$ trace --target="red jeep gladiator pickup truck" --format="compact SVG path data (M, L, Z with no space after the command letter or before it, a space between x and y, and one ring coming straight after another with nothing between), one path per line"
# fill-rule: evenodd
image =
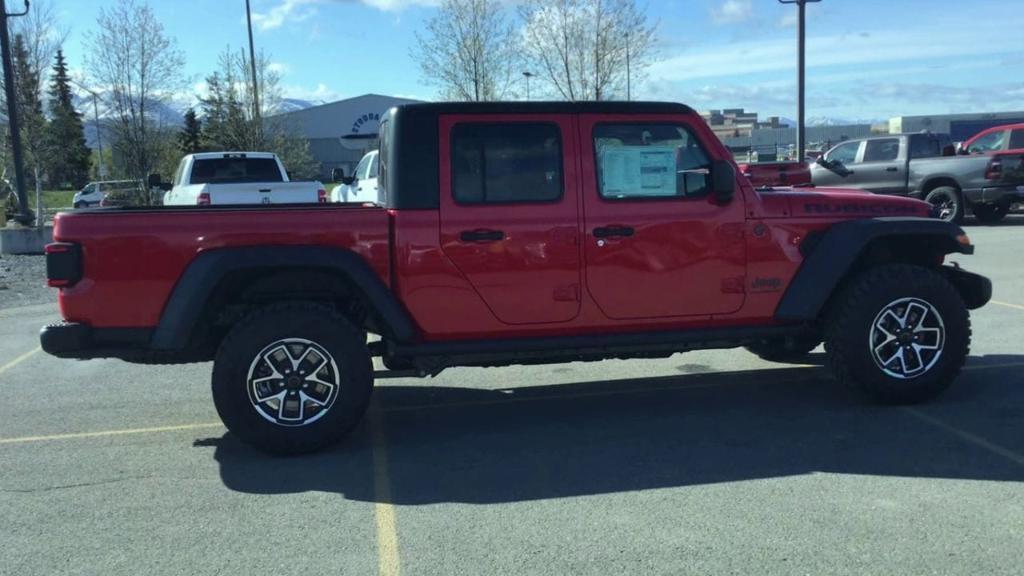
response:
M824 341L835 377L878 403L925 401L948 387L966 360L970 337L969 312L990 300L988 279L942 263L947 254L972 254L970 240L956 224L929 218L929 205L917 200L822 188L755 190L736 170L729 153L692 109L675 103L443 103L400 106L382 117L379 180L382 205L227 206L93 209L58 215L47 262L49 283L57 288L64 322L42 329L42 347L64 358L112 357L145 364L213 361L212 388L216 408L231 433L272 454L308 452L336 442L357 424L367 407L375 377L436 375L444 368L658 357L695 349L745 347L769 360L799 356ZM387 370L373 371L372 357L379 357Z

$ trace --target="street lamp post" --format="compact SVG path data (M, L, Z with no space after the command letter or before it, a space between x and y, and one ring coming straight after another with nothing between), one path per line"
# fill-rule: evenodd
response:
M100 119L98 112L98 104L99 94L76 80L70 79L71 82L81 89L86 91L92 96L94 112L94 120L97 139L98 157L99 155L98 173L101 179L107 177L107 172L103 150Z
M253 116L255 123L257 132L261 137L263 128L261 118L261 111L259 103L259 92L256 67L252 26L250 0L246 0L246 10L251 73L252 77L253 103Z
M798 8L798 97L797 124L797 161L804 161L806 144L805 137L805 26L806 6L807 2L817 2L821 0L777 0L783 4L797 4Z
M525 77L526 81L527 100L529 101L531 99L530 90L530 79L534 76L533 72L525 71L521 73Z
M8 112L8 117L15 174L15 183L19 209L17 221L24 225L31 225L32 219L28 211L28 203L25 182L19 120L11 58L8 22L9 17L23 16L29 12L29 0L24 0L25 10L19 13L7 13L5 3L0 0L0 50L2 50L2 65Z

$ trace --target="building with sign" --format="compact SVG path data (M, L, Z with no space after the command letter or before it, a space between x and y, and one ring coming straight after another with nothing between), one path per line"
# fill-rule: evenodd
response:
M372 137L378 130L380 117L390 108L397 105L418 102L414 100L374 94L373 93L286 113L280 116L284 123L298 134L308 139L312 155L320 165L320 180L329 181L334 168L343 168L346 174L351 174L359 160L368 151L377 147L377 140Z

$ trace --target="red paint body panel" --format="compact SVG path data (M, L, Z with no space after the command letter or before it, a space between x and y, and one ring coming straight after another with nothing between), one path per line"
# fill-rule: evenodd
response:
M203 209L95 212L82 214L66 213L57 216L54 233L54 240L81 244L84 264L83 279L71 288L62 289L59 297L62 314L67 321L86 323L95 327L151 327L157 324L168 297L187 266L199 253L220 248L261 245L317 245L348 249L362 256L385 282L389 282L388 215L382 208L344 207L335 207L213 210Z
M61 289L61 310L66 320L98 327L154 327L158 323L168 297L191 261L201 252L229 247L281 245L329 246L353 251L368 263L408 311L423 341L574 335L775 323L774 310L802 261L798 245L810 233L842 220L880 216L928 216L929 205L915 200L843 190L807 189L757 191L738 174L735 198L722 206L707 198L642 201L605 201L598 194L591 129L600 121L682 123L702 142L710 158L728 159L732 157L698 115L568 115L443 117L439 126L440 209L402 210L338 205L96 212L58 215L54 239L81 245L84 277L74 287ZM498 121L554 122L562 130L564 194L558 202L497 206L457 205L451 197L449 129L459 121ZM595 226L632 225L636 234L597 245ZM495 229L507 233L496 242L463 242L462 230Z

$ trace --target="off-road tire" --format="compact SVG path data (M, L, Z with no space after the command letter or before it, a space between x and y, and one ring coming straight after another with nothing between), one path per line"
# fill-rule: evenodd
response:
M359 423L368 406L373 386L373 368L364 333L328 306L304 303L285 303L272 305L254 312L237 323L222 341L216 355L212 377L212 394L217 411L229 431L246 443L264 452L279 455L301 454L320 450L338 442ZM264 352L279 342L302 338L315 344L326 353L336 366L335 379L339 381L331 403L317 419L303 425L283 425L272 421L258 409L253 396L250 374ZM305 401L299 401L306 407L321 409ZM322 376L325 372L316 372L308 377Z
M1009 212L1009 205L1003 204L975 204L972 209L975 218L982 224L994 224L1004 219Z
M902 264L887 264L870 269L857 277L838 295L826 321L825 347L832 372L839 381L857 392L872 403L893 405L918 403L934 398L947 389L962 369L968 355L971 333L970 319L962 297L948 280L935 270L919 266ZM913 299L930 305L941 320L944 331L940 353L932 365L916 376L892 377L876 362L872 339L875 322L890 305L905 299Z
M959 224L962 222L965 214L965 208L963 198L961 192L956 187L950 186L940 186L930 191L925 197L925 201L937 208L945 207L949 213L940 217L944 220Z
M775 362L791 362L800 360L822 343L821 337L817 335L801 335L797 336L789 336L762 340L745 346L747 350L765 360Z

